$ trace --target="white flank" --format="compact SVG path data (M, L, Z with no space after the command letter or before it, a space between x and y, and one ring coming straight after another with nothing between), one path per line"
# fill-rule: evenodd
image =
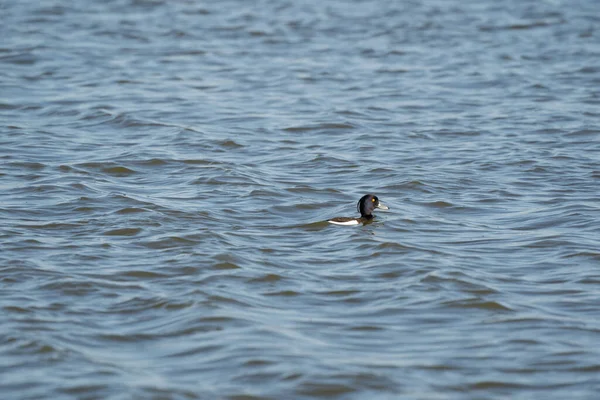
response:
M346 226L359 225L359 223L357 220L353 220L342 222L334 221L332 220L328 220L329 223L333 224Z

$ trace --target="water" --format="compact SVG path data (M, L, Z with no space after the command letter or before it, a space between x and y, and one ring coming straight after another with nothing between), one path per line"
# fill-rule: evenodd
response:
M387 399L596 398L600 387L600 257L598 188L600 181L600 70L599 9L596 1L379 1L221 2L116 0L59 2L6 1L0 7L0 266L1 270L0 383L6 399L199 399L368 398ZM356 200L366 193L376 193L392 210L379 213L374 223L357 227L332 226L323 221L333 216L354 216Z

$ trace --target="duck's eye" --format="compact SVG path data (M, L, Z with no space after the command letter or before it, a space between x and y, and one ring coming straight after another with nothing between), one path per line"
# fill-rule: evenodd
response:
M374 198L372 198L372 202L375 202L377 200Z

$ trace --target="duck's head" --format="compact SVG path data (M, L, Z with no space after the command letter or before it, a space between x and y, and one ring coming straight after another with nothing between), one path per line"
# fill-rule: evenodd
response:
M388 210L390 208L379 202L379 200L377 196L371 194L367 194L358 201L357 208L360 213L362 217L372 218L372 212L376 209Z

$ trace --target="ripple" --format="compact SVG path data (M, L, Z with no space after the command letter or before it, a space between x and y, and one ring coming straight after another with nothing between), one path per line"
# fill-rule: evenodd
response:
M131 214L142 213L149 212L150 210L142 208L132 207L126 207L114 212L117 214L126 214L124 215Z
M138 234L143 230L139 228L122 228L120 229L115 229L104 232L104 235L111 236L134 236Z
M274 283L282 280L284 278L283 277L277 274L267 274L263 276L251 279L250 282L261 283Z
M125 278L144 279L157 279L167 277L167 275L160 273L152 271L142 270L132 270L126 271L117 275Z
M306 382L301 384L299 388L296 391L297 394L306 396L317 397L326 397L346 395L355 392L355 389L349 386L341 384L337 384L331 383L331 384L319 382Z
M216 270L229 270L240 269L241 267L233 263L225 262L221 262L223 263L218 263L213 265L212 268Z
M282 129L287 132L306 132L324 130L329 131L342 130L355 129L354 125L346 123L320 123L320 124L304 126L293 126Z
M282 290L284 291L269 292L264 294L267 296L275 296L292 297L302 295L299 292L291 290Z
M152 249L162 249L177 248L183 246L193 246L197 244L197 240L189 239L183 237L173 236L165 237L156 240L140 242L140 245Z
M447 302L443 304L450 307L465 308L463 309L473 308L477 308L485 310L496 311L513 311L511 308L497 302L493 301L483 301L480 299L474 298L476 299L469 299Z

